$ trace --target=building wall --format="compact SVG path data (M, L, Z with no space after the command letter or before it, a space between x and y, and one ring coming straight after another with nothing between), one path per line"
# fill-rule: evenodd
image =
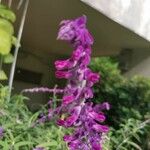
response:
M20 51L17 62L17 68L20 67L18 68L24 69L38 73L42 73L42 76L40 84L37 84L21 81L15 78L13 86L14 88L13 93L18 93L24 89L28 88L39 87L49 87L53 88L55 84L56 78L55 80L54 70L55 72L54 65L53 65L58 56L53 55L42 51L27 51L20 50ZM35 110L39 107L41 103L46 103L50 97L51 96L50 94L42 93L37 93L31 94L33 93L31 93L24 94L30 98L28 102L29 107L33 110L35 109ZM26 76L26 78L30 78L30 76Z
M139 75L143 76L150 77L150 50L145 50L147 49L143 50L139 49L140 50L136 49L138 50L133 50L132 52L132 56L130 62L126 62L129 64L129 69L125 74L125 76L130 77L134 76L135 75Z

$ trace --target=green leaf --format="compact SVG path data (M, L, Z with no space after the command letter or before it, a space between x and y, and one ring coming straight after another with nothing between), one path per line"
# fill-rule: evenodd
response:
M28 123L28 127L31 127L32 123L35 122L35 121L39 115L38 111L37 113L33 114L29 120Z
M2 18L0 18L0 29L4 30L5 31L9 34L13 34L14 33L14 29L12 24L7 20Z
M129 150L125 147L121 146L119 150Z
M10 34L2 29L0 27L0 54L5 55L6 55L10 52L11 48L11 44L12 42L11 38L12 38Z
M141 142L141 140L138 134L134 133L133 132L133 137L139 142Z
M131 141L127 141L128 144L133 146L134 147L139 150L142 150L140 146L135 143Z
M18 45L17 41L18 43L18 39L14 36L12 36L12 44L15 46L19 46L20 48L21 44L19 43Z
M8 128L7 132L9 136L9 138L12 140L10 141L14 141L14 136L11 130L9 129Z
M0 8L0 16L3 18L8 20L12 22L15 22L16 18L15 14L10 10L5 8Z
M5 142L1 141L0 141L0 146L3 146L4 148Z
M33 142L27 141L23 141L21 142L17 142L19 143L15 144L14 149L16 150L20 150L22 146L26 146L27 144L27 146L35 144Z
M4 63L8 63L6 64L11 63L12 63L14 59L13 55L10 53L8 55L4 55L4 60L3 58Z
M7 76L3 70L0 70L0 80L7 80Z
M0 141L0 146L4 147L3 148L3 150L8 150L9 148L9 143L8 145L7 141Z

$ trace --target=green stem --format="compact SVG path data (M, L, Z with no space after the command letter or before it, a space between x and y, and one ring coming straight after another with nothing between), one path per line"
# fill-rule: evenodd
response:
M11 93L13 82L14 76L16 65L18 53L20 45L20 43L22 35L25 22L27 12L29 3L29 0L26 0L25 3L25 4L22 17L20 24L20 25L17 38L17 43L15 48L14 59L14 60L11 67L9 81L9 95L10 97ZM11 97L7 98L10 99L10 98Z
M0 53L0 72L2 70L3 58L3 57Z

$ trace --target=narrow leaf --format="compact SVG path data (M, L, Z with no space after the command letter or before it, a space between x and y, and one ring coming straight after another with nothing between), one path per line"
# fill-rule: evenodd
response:
M13 55L10 53L8 55L4 55L4 63L8 63L6 64L11 63L12 63L14 59Z
M3 70L0 70L0 80L7 80L7 76Z
M142 150L140 146L133 142L129 141L127 141L128 144L133 146L134 147L139 150Z

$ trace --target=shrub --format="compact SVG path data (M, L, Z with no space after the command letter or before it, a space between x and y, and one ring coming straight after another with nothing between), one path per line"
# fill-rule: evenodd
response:
M44 108L38 112L34 113L30 111L27 107L25 103L26 100L27 102L27 98L21 95L16 95L12 96L10 101L8 103L8 88L1 85L0 90L0 128L0 149L6 150L10 149L19 150L29 150L34 148L35 147L42 147L48 150L51 149L57 149L55 150L63 149L67 149L65 144L62 139L64 133L68 133L70 131L68 130L62 129L61 127L55 126L52 122L40 123L35 126L34 125L38 119L39 115L45 111L45 108Z
M111 139L113 140L115 136L115 144L112 144L113 149L117 149L117 142L119 143L124 140L125 136L126 130L132 133L132 131L136 130L136 123L134 124L133 122L145 122L145 120L150 120L150 104L150 80L149 78L141 77L136 76L129 79L124 77L121 73L118 67L118 63L111 58L107 57L103 57L101 58L94 58L91 63L90 67L101 75L101 81L94 87L95 95L94 99L95 103L98 103L104 101L102 100L106 100L110 103L111 107L111 108L107 115L109 120L109 124L113 127L110 138ZM130 149L132 148L128 146L132 143L132 147L134 142L135 145L140 143L139 142L139 141L144 144L140 147L144 148L142 149L147 149L144 147L146 144L143 143L146 141L145 139L148 134L150 130L145 127L149 124L149 121L147 121L147 124L141 129L146 131L144 132L143 130L143 135L139 136L139 140L137 141L130 137L130 141L128 142L132 142L128 145L127 143L123 145L125 149ZM132 123L131 128L128 128L128 122ZM130 122L130 120L134 121Z

